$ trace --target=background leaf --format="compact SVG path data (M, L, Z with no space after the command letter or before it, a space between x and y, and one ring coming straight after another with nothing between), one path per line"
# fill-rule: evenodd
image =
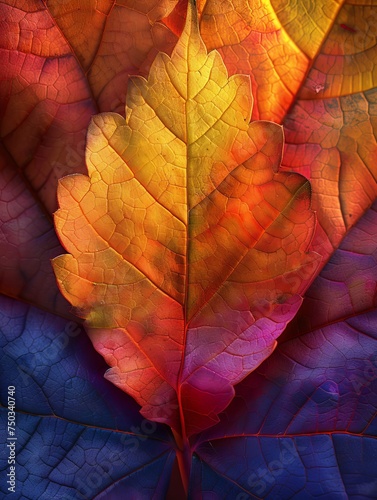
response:
M376 275L377 203L368 212L351 231L308 291L302 308L272 356L242 383L238 385L235 399L222 416L220 424L200 436L196 445L196 456L192 472L192 497L201 494L203 498L236 498L240 500L248 498L284 499L297 498L374 498L377 494L377 484L374 467L377 456L376 433L377 381L376 332L377 311L375 303ZM367 274L369 279L365 282L362 277Z
M0 291L6 295L17 297L65 316L69 315L69 307L57 290L49 259L61 253L62 249L54 235L51 214L57 207L56 198L57 180L65 174L86 172L84 161L85 137L91 116L101 110L124 110L125 94L129 73L146 74L153 59L159 50L171 51L177 38L157 20L170 12L176 2L171 0L139 2L137 10L127 1L118 2L107 0L99 3L91 0L83 4L77 1L1 1L0 3L0 14L3 24L0 34L0 102L0 137L1 235L0 242L1 254L7 258L2 268ZM124 29L129 35L124 38L119 29Z
M119 495L127 494L136 495L140 498L163 498L168 490L172 466L175 455L173 439L168 431L142 418L134 401L105 380L103 376L106 366L93 349L88 338L76 323L63 320L37 309L2 297L0 318L1 340L1 353L0 374L2 382L0 391L2 429L7 430L7 386L16 386L16 493L12 495L16 498L49 499L115 498ZM3 479L9 471L6 432L2 432L2 449L7 451L1 454L0 467ZM10 494L7 489L9 485L2 480L0 490L4 497Z
M377 4L373 1L364 6L358 2L309 2L302 0L294 3L282 0L250 2L243 0L226 0L220 4L214 0L198 2L202 11L201 32L207 47L219 49L230 73L241 72L250 75L255 100L254 117L273 120L284 125L286 144L283 165L285 170L299 172L311 180L313 192L313 209L317 211L319 222L312 247L328 258L350 228L373 202L377 194L375 157L377 153L375 121L375 91L377 74L375 70L376 48Z

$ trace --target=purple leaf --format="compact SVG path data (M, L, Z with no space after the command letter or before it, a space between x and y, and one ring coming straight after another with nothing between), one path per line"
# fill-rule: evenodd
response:
M377 202L350 232L332 258L308 291L303 306L294 322L288 329L274 354L238 386L235 399L223 414L219 424L198 437L192 474L191 491L192 498L214 499L219 498L260 498L276 500L322 498L331 499L368 499L377 497L377 479L375 465L377 461L377 341L377 311L375 307L375 294L377 279Z
M168 488L175 454L173 440L167 427L143 419L134 401L104 379L103 374L107 367L91 347L90 341L76 323L63 320L24 304L2 297L1 302L0 327L1 333L1 416L3 430L7 428L8 386L15 386L16 414L16 493L13 498L32 499L71 499L96 498L109 500L127 494L131 498L163 498ZM8 433L2 433L2 450L7 450L0 458L0 468L3 479L10 470L8 460L12 448L5 445L13 442ZM5 495L9 486L4 479L0 486L0 491Z

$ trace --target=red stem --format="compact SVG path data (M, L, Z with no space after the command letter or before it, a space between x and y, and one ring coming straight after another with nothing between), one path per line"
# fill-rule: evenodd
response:
M182 481L186 496L188 495L189 481L191 465L191 451L189 443L186 437L182 438L182 436L173 429L173 433L177 446L177 459Z

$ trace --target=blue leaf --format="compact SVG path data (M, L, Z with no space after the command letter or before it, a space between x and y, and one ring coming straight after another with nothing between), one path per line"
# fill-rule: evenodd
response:
M2 297L1 302L0 325L1 365L1 410L2 428L7 429L8 386L15 386L16 425L14 438L7 432L2 434L2 450L8 450L0 458L0 469L4 478L10 471L10 447L5 446L16 438L16 493L13 498L32 499L68 499L101 498L107 500L125 495L129 498L163 498L168 488L175 454L172 436L167 428L142 418L137 403L102 377L107 367L94 349L80 326L10 299ZM2 480L0 490L5 496L10 485Z

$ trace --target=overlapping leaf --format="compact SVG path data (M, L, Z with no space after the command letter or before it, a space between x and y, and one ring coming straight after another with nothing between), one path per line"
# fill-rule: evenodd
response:
M106 367L99 355L93 350L89 340L81 327L71 321L66 321L27 305L2 297L0 319L0 355L1 399L0 415L2 428L1 445L7 451L8 395L7 386L15 386L16 416L16 482L15 493L9 493L6 475L9 471L8 452L0 455L0 470L4 480L0 485L2 497L38 499L58 498L62 500L93 498L111 499L134 494L139 498L165 498L168 488L173 460L175 455L173 438L168 431L142 418L134 401L102 378Z
M324 37L331 26L340 6L339 1L323 2L310 2L300 0L292 5L287 1L276 0L271 2L264 0L225 0L220 4L214 0L202 0L198 2L201 15L201 32L207 47L219 49L230 72L242 72L251 76L253 92L256 103L253 113L254 118L270 119L280 123L285 116L304 80L311 61L321 46Z
M269 359L256 371L237 387L237 394L231 405L222 416L221 423L202 435L197 442L192 475L192 496L231 498L242 500L248 498L282 499L299 498L376 498L377 484L374 467L377 457L377 367L376 344L377 315L376 304L377 274L377 205L376 203L351 231L309 290L294 325Z
M128 89L126 120L115 114L100 114L93 119L88 135L87 162L89 176L69 176L61 180L59 191L60 210L56 213L56 227L63 244L70 254L54 259L54 267L63 293L85 319L93 343L112 368L106 376L137 399L148 418L168 423L179 432L191 434L214 423L218 412L225 408L233 396L233 386L273 351L276 339L301 303L300 293L305 289L318 264L318 256L307 253L314 225L314 216L310 209L310 188L304 177L277 172L283 145L282 128L269 122L250 123L251 101L248 79L239 75L229 78L217 52L207 54L197 32L196 21L191 15L171 58L160 53L154 61L148 80L134 78Z
M377 21L377 4L373 1L364 6L359 2L326 1L310 2L303 0L294 3L280 0L267 1L225 0L220 4L214 0L198 2L202 13L201 32L207 47L219 49L230 72L241 71L251 76L255 101L254 116L283 123L287 142L283 163L284 169L301 173L312 181L313 195L313 207L317 212L319 222L313 247L328 257L345 234L372 203L377 195L375 158L377 154L375 117L377 75L376 70L377 51L375 40Z
M0 236L1 254L8 258L1 268L0 291L64 315L68 314L68 307L59 296L49 259L63 252L53 231L50 215L56 208L56 190L58 178L69 173L86 172L84 160L85 138L90 117L99 110L123 110L127 80L130 72L145 74L158 50L170 51L176 40L175 36L157 21L169 13L175 4L175 0L139 2L137 9L126 1L106 0L100 3L92 0L83 3L76 0L66 1L15 1L1 0L0 5L1 28L0 33L0 179L1 187ZM130 36L123 37L120 30L126 30Z

